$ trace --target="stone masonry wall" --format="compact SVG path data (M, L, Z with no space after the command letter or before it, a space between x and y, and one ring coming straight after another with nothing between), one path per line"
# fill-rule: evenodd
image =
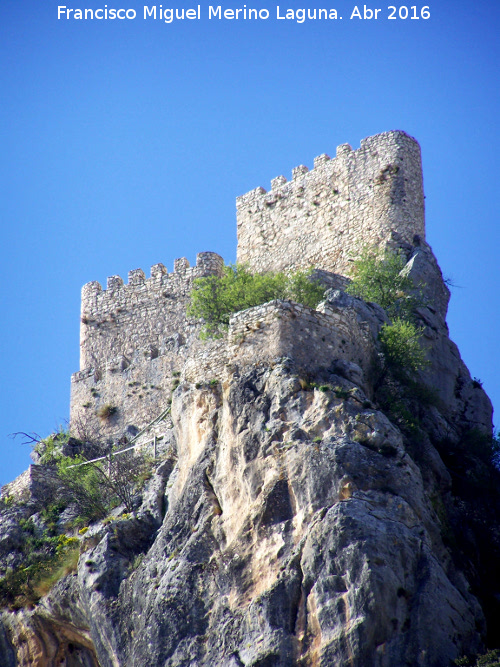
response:
M78 423L83 421L88 429L97 429L106 436L111 437L125 433L130 437L161 413L167 405L172 391L180 380L203 384L215 380L222 380L226 375L252 364L268 365L283 357L291 358L298 370L306 373L329 367L338 360L356 364L361 374L361 368L370 368L374 351L373 336L349 309L327 307L317 310L289 301L273 301L235 314L231 319L227 335L220 339L204 342L195 337L189 344L153 359L141 360L140 356L126 367L108 366L101 377L91 369L73 376L72 406L72 426L78 428ZM104 421L97 416L99 407L106 404L117 407L117 412ZM149 441L153 438L149 433L145 438Z
M279 176L271 181L272 188L268 193L261 187L237 198L238 262L245 262L255 271L294 269L314 267L345 275L349 272L349 260L357 256L362 245L378 244L390 239L394 231L401 240L411 244L416 235L425 240L424 202L420 148L417 141L402 131L391 131L364 139L359 149L353 151L348 144L339 146L334 160L323 154L314 160L314 167L310 172L303 164L292 170L292 181L287 182L285 177Z
M186 380L192 382L205 382L215 379L222 380L226 372L233 373L248 365L261 363L267 365L283 357L291 358L298 370L305 373L314 372L321 368L331 368L335 362L342 361L359 366L359 374L363 369L369 369L375 353L373 335L350 309L323 305L317 310L292 302L278 300L237 313L231 318L228 333L224 339L212 341L199 348L186 362L182 376Z
M28 469L11 482L1 487L1 497L5 498L10 497L14 498L18 502L26 502L33 499L42 500L47 496L47 489L53 482L55 473L43 466L34 465L30 465Z
M119 275L108 278L106 291L96 281L86 284L82 289L80 342L81 348L80 371L91 367L103 371L106 366L126 366L137 351L150 358L155 358L182 344L189 338L196 323L186 319L186 306L194 278L212 275L221 275L224 260L214 252L198 253L196 266L192 268L184 257L175 261L174 272L169 274L163 264L156 264L151 269L151 277L147 280L141 268L129 272L129 283L125 286Z
M150 278L146 279L142 269L131 271L127 286L119 276L108 278L106 291L98 282L90 282L82 288L80 371L72 375L70 420L73 428L83 423L88 431L100 431L110 438L128 431L131 436L165 408L173 384L191 347L198 345L199 322L185 314L194 278L221 274L223 265L223 259L214 252L198 253L196 266L191 267L185 258L175 260L174 273L169 273L162 264L153 265ZM117 410L107 418L99 418L98 413L106 404Z

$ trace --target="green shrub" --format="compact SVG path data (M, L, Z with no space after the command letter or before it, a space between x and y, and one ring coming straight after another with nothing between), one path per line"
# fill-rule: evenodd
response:
M464 656L455 660L454 663L457 667L500 667L500 649L494 649L496 650L489 651L485 654L478 656L474 659Z
M423 330L415 325L415 309L423 304L423 300L410 277L403 270L407 261L402 251L383 250L373 247L363 249L358 259L354 262L350 284L347 288L348 293L368 301L376 302L385 309L393 324L382 325L379 337L386 362L386 370L390 370L401 379L408 379L408 375L424 368L429 364L420 343Z
M334 391L337 398L346 399L350 397L350 393L349 390L343 389L343 388L339 386L335 386Z
M89 462L81 456L69 457L63 457L58 463L58 478L61 485L60 493L78 506L81 519L88 523L95 520L104 518L113 507L123 504L128 511L132 510L134 493L152 476L153 460L140 451L128 451L122 454L109 455L103 460Z
M144 559L144 554L140 554L136 555L131 563L130 562L129 569L129 573L131 573L139 568L142 563Z
M23 532L22 539L23 565L16 569L9 569L0 580L0 607L18 608L35 602L42 596L46 594L59 578L76 569L79 552L79 539L63 535L54 535L52 529L48 528L40 535L37 531L32 520L28 518L19 521L19 525Z
M419 437L420 427L420 422L418 417L414 410L412 410L411 399L408 394L404 385L385 384L378 392L377 398L384 413L388 416L390 420L397 424L406 435L415 441Z
M312 381L308 378L307 377L305 378L301 377L300 379L299 377L299 383L301 387L302 390L307 391L312 391L317 388L318 388L318 386L317 382Z
M58 495L68 504L73 503L78 505L79 514L84 523L104 518L107 514L110 503L113 499L114 494L106 486L103 478L104 472L103 462L97 462L93 464L83 465L87 460L83 457L78 455L73 457L61 457L57 463L57 475L59 484Z
M318 282L311 279L311 271L286 274L282 272L259 274L251 273L245 265L234 265L224 266L223 277L212 276L195 279L187 314L204 320L201 337L220 337L227 328L231 315L236 312L277 299L290 299L311 307L315 308L324 296L324 289Z
M58 521L63 510L66 508L67 504L61 501L56 501L52 502L47 502L45 506L40 513L42 519L44 523L47 527L49 531L56 532Z
M423 304L423 300L421 296L416 290L412 279L403 272L406 262L404 255L401 251L382 250L376 247L368 247L363 249L358 259L354 261L351 276L351 282L345 290L350 294L366 301L374 302L383 307L391 318L399 318L409 320L413 320L415 308Z
M60 430L43 439L36 442L33 447L33 451L39 455L38 463L42 465L51 465L56 463L62 455L62 449L67 443L70 436L69 432L60 427Z
M45 523L51 530L55 530L61 512L70 505L78 506L79 516L73 525L87 523L104 518L108 513L110 505L118 503L115 484L108 481L108 460L102 461L80 466L88 461L83 455L69 456L63 455L63 448L70 436L69 432L62 430L36 443L34 449L39 455L39 464L49 466L54 470L55 476L50 495L47 499L46 507L42 512L42 517ZM114 465L117 457L113 457L111 469L119 468L121 477L126 478L125 472L121 470L122 464ZM98 447L96 453L100 452Z
M60 550L56 555L55 559L46 567L34 585L34 590L37 597L41 597L47 594L60 578L76 571L80 554L79 543L76 539L76 543L68 544L65 548Z
M0 508L9 508L14 506L15 504L15 500L14 496L10 495L6 495L1 497L0 498Z
M325 288L316 280L312 279L312 268L308 271L299 271L292 273L286 275L287 283L284 298L292 300L296 302L315 309L319 303L324 299Z
M392 325L383 324L379 336L387 365L394 370L415 372L424 368L428 365L424 350L422 348L419 341L423 331L423 328L418 328L412 323L396 317Z

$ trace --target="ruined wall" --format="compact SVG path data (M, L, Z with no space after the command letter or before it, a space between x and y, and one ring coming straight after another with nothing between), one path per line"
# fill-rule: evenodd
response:
M223 259L214 252L198 253L196 266L191 267L185 258L175 260L174 273L169 273L162 264L153 265L150 278L146 279L142 269L130 271L128 285L118 276L108 278L106 291L98 282L87 283L82 290L80 371L72 375L70 419L73 427L84 422L88 430L99 429L110 436L125 432L133 435L165 408L173 384L191 347L198 344L199 322L186 316L186 309L194 278L221 274ZM99 418L98 413L106 405L118 409L107 418Z
M181 378L191 382L205 382L214 379L222 380L226 373L237 373L247 365L256 364L269 365L281 358L290 358L299 372L314 372L321 368L330 369L338 362L345 362L359 366L360 383L365 384L366 378L362 379L362 368L369 369L375 352L374 339L365 323L360 322L355 312L347 308L336 308L330 304L322 304L322 310L317 310L292 302L278 300L237 313L231 318L227 336L223 339L213 341L195 351L185 364Z
M26 502L31 499L35 498L40 499L45 497L47 493L47 488L50 487L54 479L54 472L45 467L36 465L30 465L28 469L11 482L1 487L1 496L5 498L10 496L18 502Z
M353 151L348 144L339 146L334 160L323 154L314 160L314 168L310 171L302 165L293 169L291 182L281 175L271 181L272 188L268 193L261 187L237 198L238 262L247 262L253 270L260 271L306 268L311 266L346 275L349 268L349 260L357 256L362 245L379 243L391 237L393 230L404 241L411 243L416 235L425 240L424 203L420 149L417 141L402 131L391 131L364 139L359 149Z
M215 380L221 380L251 364L269 365L277 360L286 357L290 358L298 371L305 373L316 371L320 368L330 368L340 361L356 365L363 386L362 368L370 368L374 352L373 336L355 313L345 308L336 308L329 304L323 304L321 311L288 301L274 301L235 314L231 319L227 336L203 343L195 336L189 343L153 359L142 360L140 356L127 367L108 366L101 377L91 369L73 376L72 424L75 428L82 420L88 429L97 428L108 436L127 434L129 439L164 410L177 383L182 380L203 384ZM98 419L98 409L106 404L117 406L117 412L106 419ZM148 442L153 438L153 431L142 438ZM158 434L163 434L164 424L160 424Z

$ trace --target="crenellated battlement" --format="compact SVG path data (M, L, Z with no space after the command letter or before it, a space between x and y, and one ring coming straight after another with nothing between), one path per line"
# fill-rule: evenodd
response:
M152 265L149 279L141 268L129 271L126 285L120 276L109 276L105 290L98 281L87 283L82 289L80 340L80 371L72 376L71 422L82 419L97 423L97 415L100 407L107 404L119 408L114 419L105 426L115 434L132 424L143 425L162 409L171 389L172 374L180 367L192 346L198 344L199 322L185 314L194 278L223 274L223 258L211 251L197 254L196 266L191 267L187 258L175 259L173 272L169 272L162 263Z
M214 252L198 253L196 265L191 268L186 258L174 260L174 272L170 273L162 263L151 266L151 277L147 279L142 268L129 271L127 285L119 275L107 278L107 287L104 291L99 282L94 281L85 285L82 290L81 323L81 356L80 371L90 367L102 369L113 359L120 355L128 359L134 356L138 349L152 349L158 352L168 346L166 341L177 332L189 330L190 324L186 318L186 307L194 278L221 274L224 260Z
M136 288L143 286L156 288L160 285L179 278L190 281L196 278L211 275L218 275L222 270L224 263L223 259L217 253L209 252L202 252L197 255L196 265L191 268L187 258L179 258L174 261L174 271L169 274L167 269L161 262L150 267L150 278L146 278L145 272L140 268L128 272L128 283L124 283L123 279L117 275L108 277L105 291L98 281L92 281L82 286L82 300L90 299L98 294L113 298L118 289Z
M417 141L402 131L392 131L362 140L359 150L353 150L349 144L339 146L334 159L325 154L315 157L313 170L302 164L293 169L291 182L281 175L271 180L271 191L259 187L237 198L238 249L237 253L238 261L248 263L253 270L260 271L307 268L311 266L345 275L348 271L350 258L358 254L361 245L383 243L395 232L404 241L411 243L415 235L425 240L424 203L420 149Z

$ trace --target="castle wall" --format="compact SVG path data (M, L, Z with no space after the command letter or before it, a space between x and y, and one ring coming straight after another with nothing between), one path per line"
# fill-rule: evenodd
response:
M91 369L73 376L72 411L72 424L75 429L82 420L88 431L94 429L109 437L126 433L129 439L164 410L177 383L181 381L204 384L214 380L223 380L227 375L254 364L270 365L277 360L286 357L290 358L299 372L313 373L322 368L331 368L338 361L353 363L360 368L370 368L374 353L373 337L359 321L355 313L346 308L338 308L328 305L321 311L287 301L274 301L235 314L231 319L227 336L203 343L196 338L189 347L184 346L175 352L141 363L132 363L126 367L115 366L100 377ZM104 421L97 416L98 407L108 403L119 408L116 413Z
M128 285L118 275L108 278L106 291L98 282L87 283L82 290L81 326L80 337L81 353L80 358L81 370L72 376L70 420L74 429L83 423L88 431L99 431L108 438L127 432L131 436L165 408L174 382L182 367L189 350L199 344L200 323L185 314L194 278L222 274L223 259L215 253L206 252L198 254L196 266L190 267L188 261L183 258L175 261L174 272L169 274L162 264L153 265L150 278L146 279L141 269L130 272ZM108 417L99 417L99 411L107 405L118 409Z
M362 246L377 244L391 238L394 230L402 240L412 244L415 234L425 240L424 202L420 148L413 138L401 131L391 131L364 139L359 149L353 151L348 144L339 146L334 160L323 154L314 160L314 167L310 172L303 164L293 170L290 183L282 176L273 179L270 192L258 188L237 198L238 262L246 262L254 271L318 268L346 275L349 271L349 261L357 256Z
M119 275L108 278L106 291L96 281L88 283L82 289L80 341L81 348L80 370L92 367L103 371L107 365L115 363L126 366L138 351L151 359L165 354L188 341L197 327L196 321L187 317L185 312L194 278L222 274L223 259L215 253L198 253L196 266L191 267L185 258L175 260L174 272L169 274L163 264L154 265L151 269L151 277L146 279L143 271L139 269L129 272L129 282L125 285Z
M30 465L28 469L11 482L1 487L1 498L13 497L18 502L26 502L33 499L42 500L47 496L47 492L54 481L54 472L44 466L34 465Z
M299 372L313 373L322 368L331 369L335 362L342 361L355 364L361 368L370 368L374 353L373 335L358 320L356 313L344 308L336 308L330 305L324 307L323 312L292 302L278 300L237 313L231 318L227 336L223 339L213 341L198 349L185 363L182 378L191 382L208 382L214 379L222 380L227 372L232 373L251 364L268 365L284 357L290 358Z
M90 369L85 373L77 373L72 376L71 397L71 414L70 419L73 432L76 436L86 434L96 438L115 439L125 434L130 439L167 407L176 378L175 369L182 365L183 352L166 354L153 360L138 358L126 368L115 367L112 371L108 367L103 374ZM114 413L108 416L99 416L105 405L117 409Z

